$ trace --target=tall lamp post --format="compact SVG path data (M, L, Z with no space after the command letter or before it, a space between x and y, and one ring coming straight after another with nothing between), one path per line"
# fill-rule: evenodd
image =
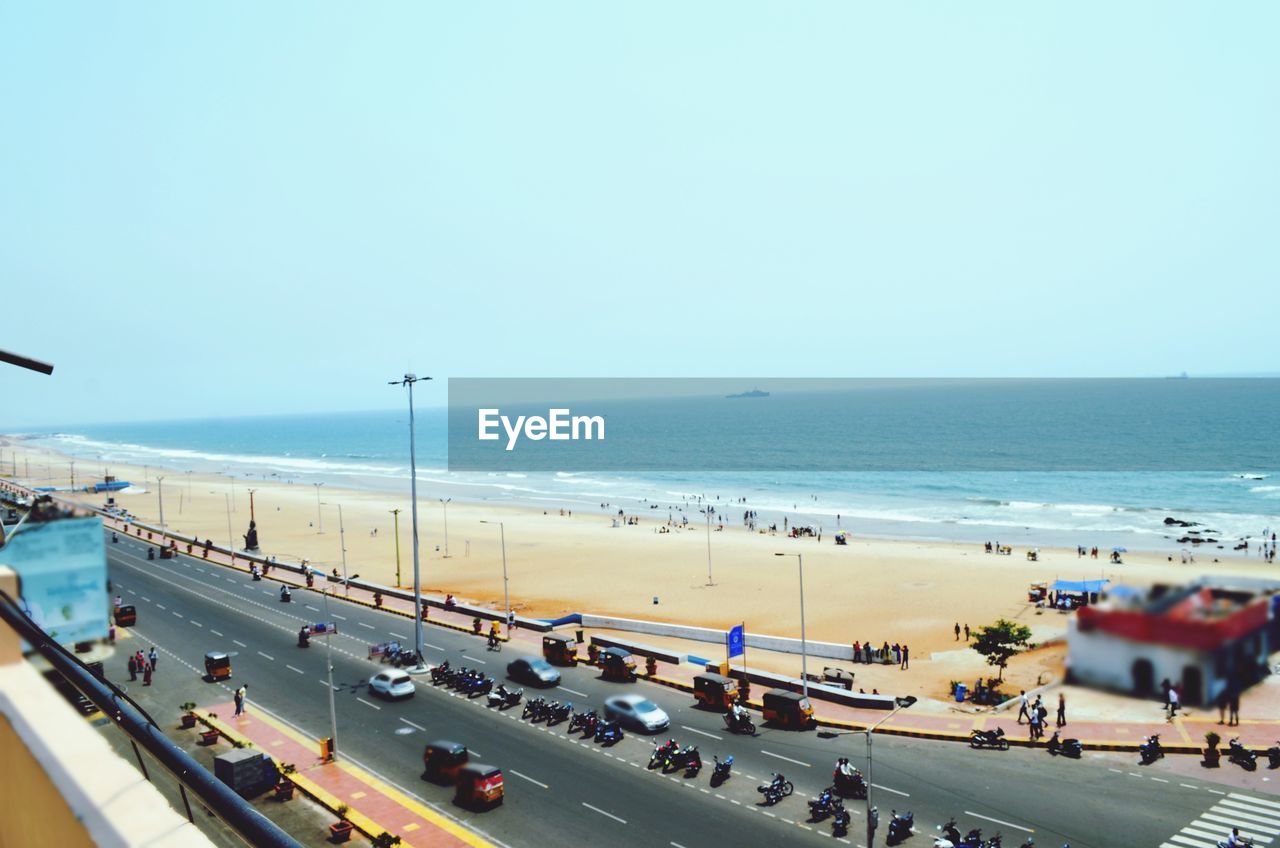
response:
M326 632L326 661L328 672L329 703L331 723L331 736L330 753L331 759L336 761L337 755L337 729L333 677L332 646L333 632ZM326 580L323 590L325 602L325 610L326 624L332 623L329 611L329 588Z
M805 626L804 587L802 554L791 554L779 552L774 556L795 556L798 561L800 600L801 643L802 657L802 686L804 697L808 698L807 653L807 644Z
M323 533L323 523L320 496L320 488L324 485L323 481L318 483L312 483L316 490L317 506L317 523L318 527L317 531L318 535Z
M430 380L430 377L418 377L411 373L406 373L401 380L389 381L389 385L399 385L408 388L410 452L411 469L412 543L414 583L415 650L420 662L414 671L420 672L425 671L425 666L422 662L423 638L421 608L422 608L420 570L418 520L416 484L416 450L413 393L413 385L420 380Z
M708 581L707 586L714 586L712 574L711 539L711 530L710 526L711 510L709 504L703 511L706 517L707 547Z
M166 479L162 476L157 476L158 488L159 510L159 515L161 526L161 535L162 533L161 543L163 548L165 536L165 524L163 508L163 480Z
M401 571L400 542L398 532L398 515L401 510L398 508L390 511L394 518L394 528L396 559L396 587L400 589L401 583Z
M875 820L872 814L875 809L872 805L873 775L873 756L872 735L875 729L886 722L898 712L913 705L918 699L914 696L895 698L895 707L886 715L864 730L856 730L824 733L825 736L848 735L864 735L866 740L867 774L866 778L867 792L865 802L865 811L867 822L867 830L866 835L868 848L874 845L874 837L878 816L878 810Z
M505 543L505 529L504 522L494 522L483 520L480 522L486 524L497 523L500 528L503 570L504 602L506 616L505 623L508 623L508 629L511 618L511 607L509 597L509 592L507 562Z
M438 499L444 508L444 557L449 558L449 551L447 525L447 505L451 502L451 498L443 498Z

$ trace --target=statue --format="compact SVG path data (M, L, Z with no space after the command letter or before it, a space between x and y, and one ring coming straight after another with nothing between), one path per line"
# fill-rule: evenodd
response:
M256 551L259 549L258 538L255 521L251 519L248 531L243 537L245 541L245 551Z

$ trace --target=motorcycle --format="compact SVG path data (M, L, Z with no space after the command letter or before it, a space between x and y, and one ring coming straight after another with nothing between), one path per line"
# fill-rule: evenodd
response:
M480 695L487 695L492 691L494 683L493 679L482 673L470 679L463 689L468 698Z
M886 838L888 845L894 845L906 840L913 834L914 815L909 811L899 815L894 809L889 823Z
M764 802L766 806L772 806L783 798L792 794L795 786L781 774L775 773L770 783L759 784L756 791L764 796Z
M449 687L455 690L461 690L477 673L476 671L468 668L460 668L456 674L454 674L448 683Z
M523 689L518 689L510 690L506 689L505 685L500 684L497 689L489 692L487 696L487 702L488 706L503 709L509 708L519 703L522 697Z
M262 581L262 575L258 568L255 566L251 568L251 577L253 581Z
M717 754L713 756L714 762L711 783L713 787L719 785L731 777L731 770L734 760L733 755L728 755L724 761L720 760Z
M989 747L1007 751L1009 744L1001 727L994 730L976 730L971 731L969 742L970 746L976 749Z
M650 770L661 766L663 771L666 771L669 763L679 749L679 744L675 739L670 739L665 743L655 746L648 764Z
M810 820L816 822L823 820L833 812L833 787L828 787L823 789L819 796L815 799L807 801L810 812Z
M491 651L500 650L500 641L496 633L490 632L487 638L487 649Z
M118 534L114 531L111 536L112 543L118 543Z
M842 758L837 764L832 774L832 784L836 794L843 798L858 799L865 799L867 794L867 788L865 780L858 769L852 767L846 771L848 760Z
M305 626L304 626L299 630L297 643L299 648L309 648L310 634L309 629Z
M1268 759L1268 767L1273 770L1280 768L1280 740L1277 740L1279 744L1270 748L1265 752Z
M595 734L595 741L607 745L611 745L621 740L624 736L623 730L617 722L605 721L600 721L597 726Z
M1246 846L1246 848L1252 848L1254 841L1250 838L1248 839L1238 839L1237 844L1240 845ZM1216 842L1218 848L1230 848L1227 841L1223 840L1220 840Z
M1242 745L1238 737L1230 740L1228 748L1229 760L1248 771L1254 771L1257 767L1257 754L1250 749Z
M845 808L842 800L837 797L832 803L832 811L833 819L832 823L833 835L838 838L845 836L848 832L851 818L849 813Z
M1139 748L1141 763L1145 765L1150 764L1161 758L1165 755L1159 740L1159 734L1152 734Z
M723 719L726 726L729 731L735 733L744 733L754 736L756 732L756 728L753 722L744 714L738 715L731 711L723 715Z
M703 763L697 747L693 746L691 750L687 749L687 753L684 757L684 776L687 778L694 778L699 774L703 766Z
M567 733L582 732L585 724L590 716L594 716L594 711L584 711L580 712L576 712L570 717L567 729Z
M443 682L451 670L450 663L446 660L439 665L430 669L430 677L433 685L438 685Z
M579 729L584 737L589 737L594 736L596 730L600 719L594 711L590 711L584 715L579 727Z
M1047 744L1047 749L1052 756L1060 755L1077 759L1082 756L1083 748L1082 744L1077 738L1069 738L1064 740L1060 740L1060 733L1055 731Z
M291 593L287 586L282 586L280 593L280 601L286 603L291 601Z
M527 700L523 709L521 719L529 719L535 722L539 721L545 709L545 700L540 697Z
M552 726L569 719L573 712L573 706L572 702L566 702L563 704L554 704L550 710L547 725Z
M155 551L154 547L148 547L147 556L148 560L155 560Z

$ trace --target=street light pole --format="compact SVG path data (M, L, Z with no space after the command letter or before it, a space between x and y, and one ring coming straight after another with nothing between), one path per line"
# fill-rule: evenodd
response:
M326 627L326 660L328 671L329 702L331 723L331 736L330 753L331 759L336 761L337 755L337 729L333 679L332 646L333 633L327 629L332 622L329 612L329 588L326 581L324 588Z
M165 524L163 508L163 476L157 476L158 488L159 510L159 516L161 527L161 535L162 533L161 543L163 548L165 536Z
M808 698L807 653L807 645L805 625L804 588L802 554L798 553L794 554L776 553L775 556L785 556L794 555L798 561L800 600L801 643L802 661L802 686L804 697Z
M342 511L342 504L337 504L340 522L340 543L342 558L342 562L344 585L345 589L344 594L349 598L349 584L347 568L344 527Z
M227 525L228 525L229 551L232 567L235 563L234 544L234 540L231 522L231 508L229 495L224 492L224 502L226 507Z
M408 388L411 474L411 490L412 542L414 581L415 650L420 663L415 670L419 672L426 670L421 658L423 649L422 610L416 478L416 449L413 392L413 385L420 380L431 380L430 376L421 378L407 372L401 380L389 381L389 385L401 385Z
M438 500L442 503L444 510L444 557L448 559L449 555L448 535L447 526L447 506L450 501L451 503L451 498L443 498Z
M714 586L712 574L711 537L710 519L711 513L711 509L709 505L703 510L706 517L707 545L708 581L707 586Z
M400 589L401 583L401 569L400 546L398 531L398 515L401 510L398 508L391 511L394 518L394 529L396 556L396 587Z
M320 496L320 488L324 485L323 481L318 483L312 483L316 490L317 506L317 521L318 527L317 534L323 534L323 523Z
M510 631L511 611L508 577L507 560L505 544L505 527L504 522L499 521L500 532L501 542L503 571L504 601L506 616L505 621ZM482 522L487 524L494 523L483 519Z

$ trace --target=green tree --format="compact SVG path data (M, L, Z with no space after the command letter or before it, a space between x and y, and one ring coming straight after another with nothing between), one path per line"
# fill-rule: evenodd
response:
M988 664L999 668L998 679L1003 680L1003 672L1010 658L1028 646L1031 635L1031 628L1000 618L995 624L979 628L975 633L971 647L986 658Z

